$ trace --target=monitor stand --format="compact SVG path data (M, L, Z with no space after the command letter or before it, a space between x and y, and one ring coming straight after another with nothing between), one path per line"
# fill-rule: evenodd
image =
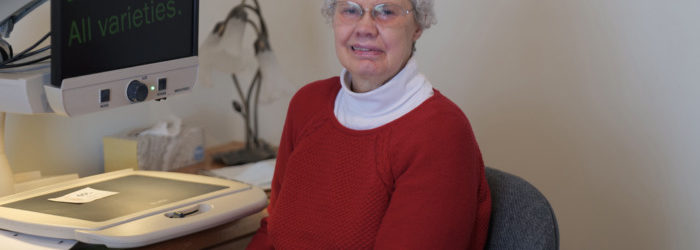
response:
M0 197L12 194L14 193L14 178L7 158L5 152L5 140L4 142L5 124L6 116L5 112L0 112Z

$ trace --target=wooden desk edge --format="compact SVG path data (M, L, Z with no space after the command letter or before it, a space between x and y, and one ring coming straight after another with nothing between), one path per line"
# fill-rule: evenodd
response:
M146 249L199 249L213 247L242 239L255 233L259 227L261 219L268 216L266 209L255 214L202 231L144 247ZM241 142L231 142L226 144L217 146L210 148L205 151L205 158L202 162L174 170L176 172L196 174L203 170L207 170L225 167L224 165L214 162L212 156L214 154L239 149L245 145Z

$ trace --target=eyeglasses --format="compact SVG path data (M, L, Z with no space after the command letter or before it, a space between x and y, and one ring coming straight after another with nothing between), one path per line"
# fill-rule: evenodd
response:
M410 9L407 9L397 4L385 3L378 4L370 9L365 10L360 4L350 1L338 1L335 6L335 15L338 19L340 21L344 23L357 23L364 15L365 11L370 11L371 14L375 21L381 25L389 25L394 23L402 16L410 14L414 10Z

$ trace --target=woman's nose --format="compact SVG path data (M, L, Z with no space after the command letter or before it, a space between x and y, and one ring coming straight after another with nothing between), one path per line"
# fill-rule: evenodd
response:
M356 25L356 31L355 31L358 36L368 36L372 37L376 36L378 32L377 25L377 24L373 18L373 16L368 12L366 12L358 21Z

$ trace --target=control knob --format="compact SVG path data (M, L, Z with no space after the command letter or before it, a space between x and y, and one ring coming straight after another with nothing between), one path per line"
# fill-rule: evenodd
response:
M132 80L127 87L126 94L128 99L133 103L141 102L145 100L146 100L149 91L147 85L137 80Z

